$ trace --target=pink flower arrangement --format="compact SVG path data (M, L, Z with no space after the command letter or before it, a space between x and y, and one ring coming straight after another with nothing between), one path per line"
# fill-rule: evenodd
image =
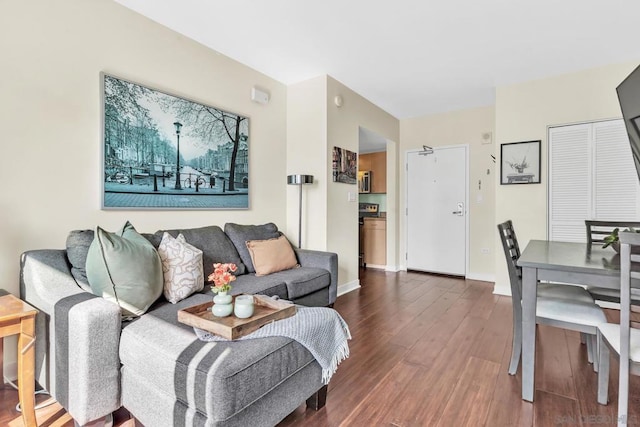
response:
M237 266L232 263L214 263L213 268L214 268L213 272L208 277L208 281L213 282L211 289L214 293L223 292L228 292L231 288L230 283L236 280L236 277L231 273L235 273L237 270Z

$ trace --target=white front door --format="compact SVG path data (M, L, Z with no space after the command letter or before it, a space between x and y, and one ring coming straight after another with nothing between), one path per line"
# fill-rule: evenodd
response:
M467 212L467 146L437 147L432 153L412 152L407 153L407 269L464 276L466 272Z

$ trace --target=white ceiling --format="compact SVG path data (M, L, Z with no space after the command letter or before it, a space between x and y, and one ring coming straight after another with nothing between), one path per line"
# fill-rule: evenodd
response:
M367 153L378 152L387 150L387 140L380 135L372 131L362 127L359 127L359 153Z
M291 0L115 0L120 3L160 23L281 82L289 84L327 73L399 119L452 110L494 104L494 87L603 65L640 59L640 1L634 0L395 0L333 0L313 1Z

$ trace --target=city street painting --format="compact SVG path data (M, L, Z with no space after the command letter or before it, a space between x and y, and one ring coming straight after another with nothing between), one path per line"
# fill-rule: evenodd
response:
M357 153L338 147L333 146L333 160L332 164L333 174L333 181L348 184L356 184L357 180Z
M249 209L248 153L249 149L249 118L169 94L105 74L101 73L103 112L103 209Z

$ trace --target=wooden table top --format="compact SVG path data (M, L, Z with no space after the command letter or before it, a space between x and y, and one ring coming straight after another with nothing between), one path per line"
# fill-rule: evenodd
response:
M0 322L12 320L37 314L37 310L28 304L13 295L2 289L0 289Z

